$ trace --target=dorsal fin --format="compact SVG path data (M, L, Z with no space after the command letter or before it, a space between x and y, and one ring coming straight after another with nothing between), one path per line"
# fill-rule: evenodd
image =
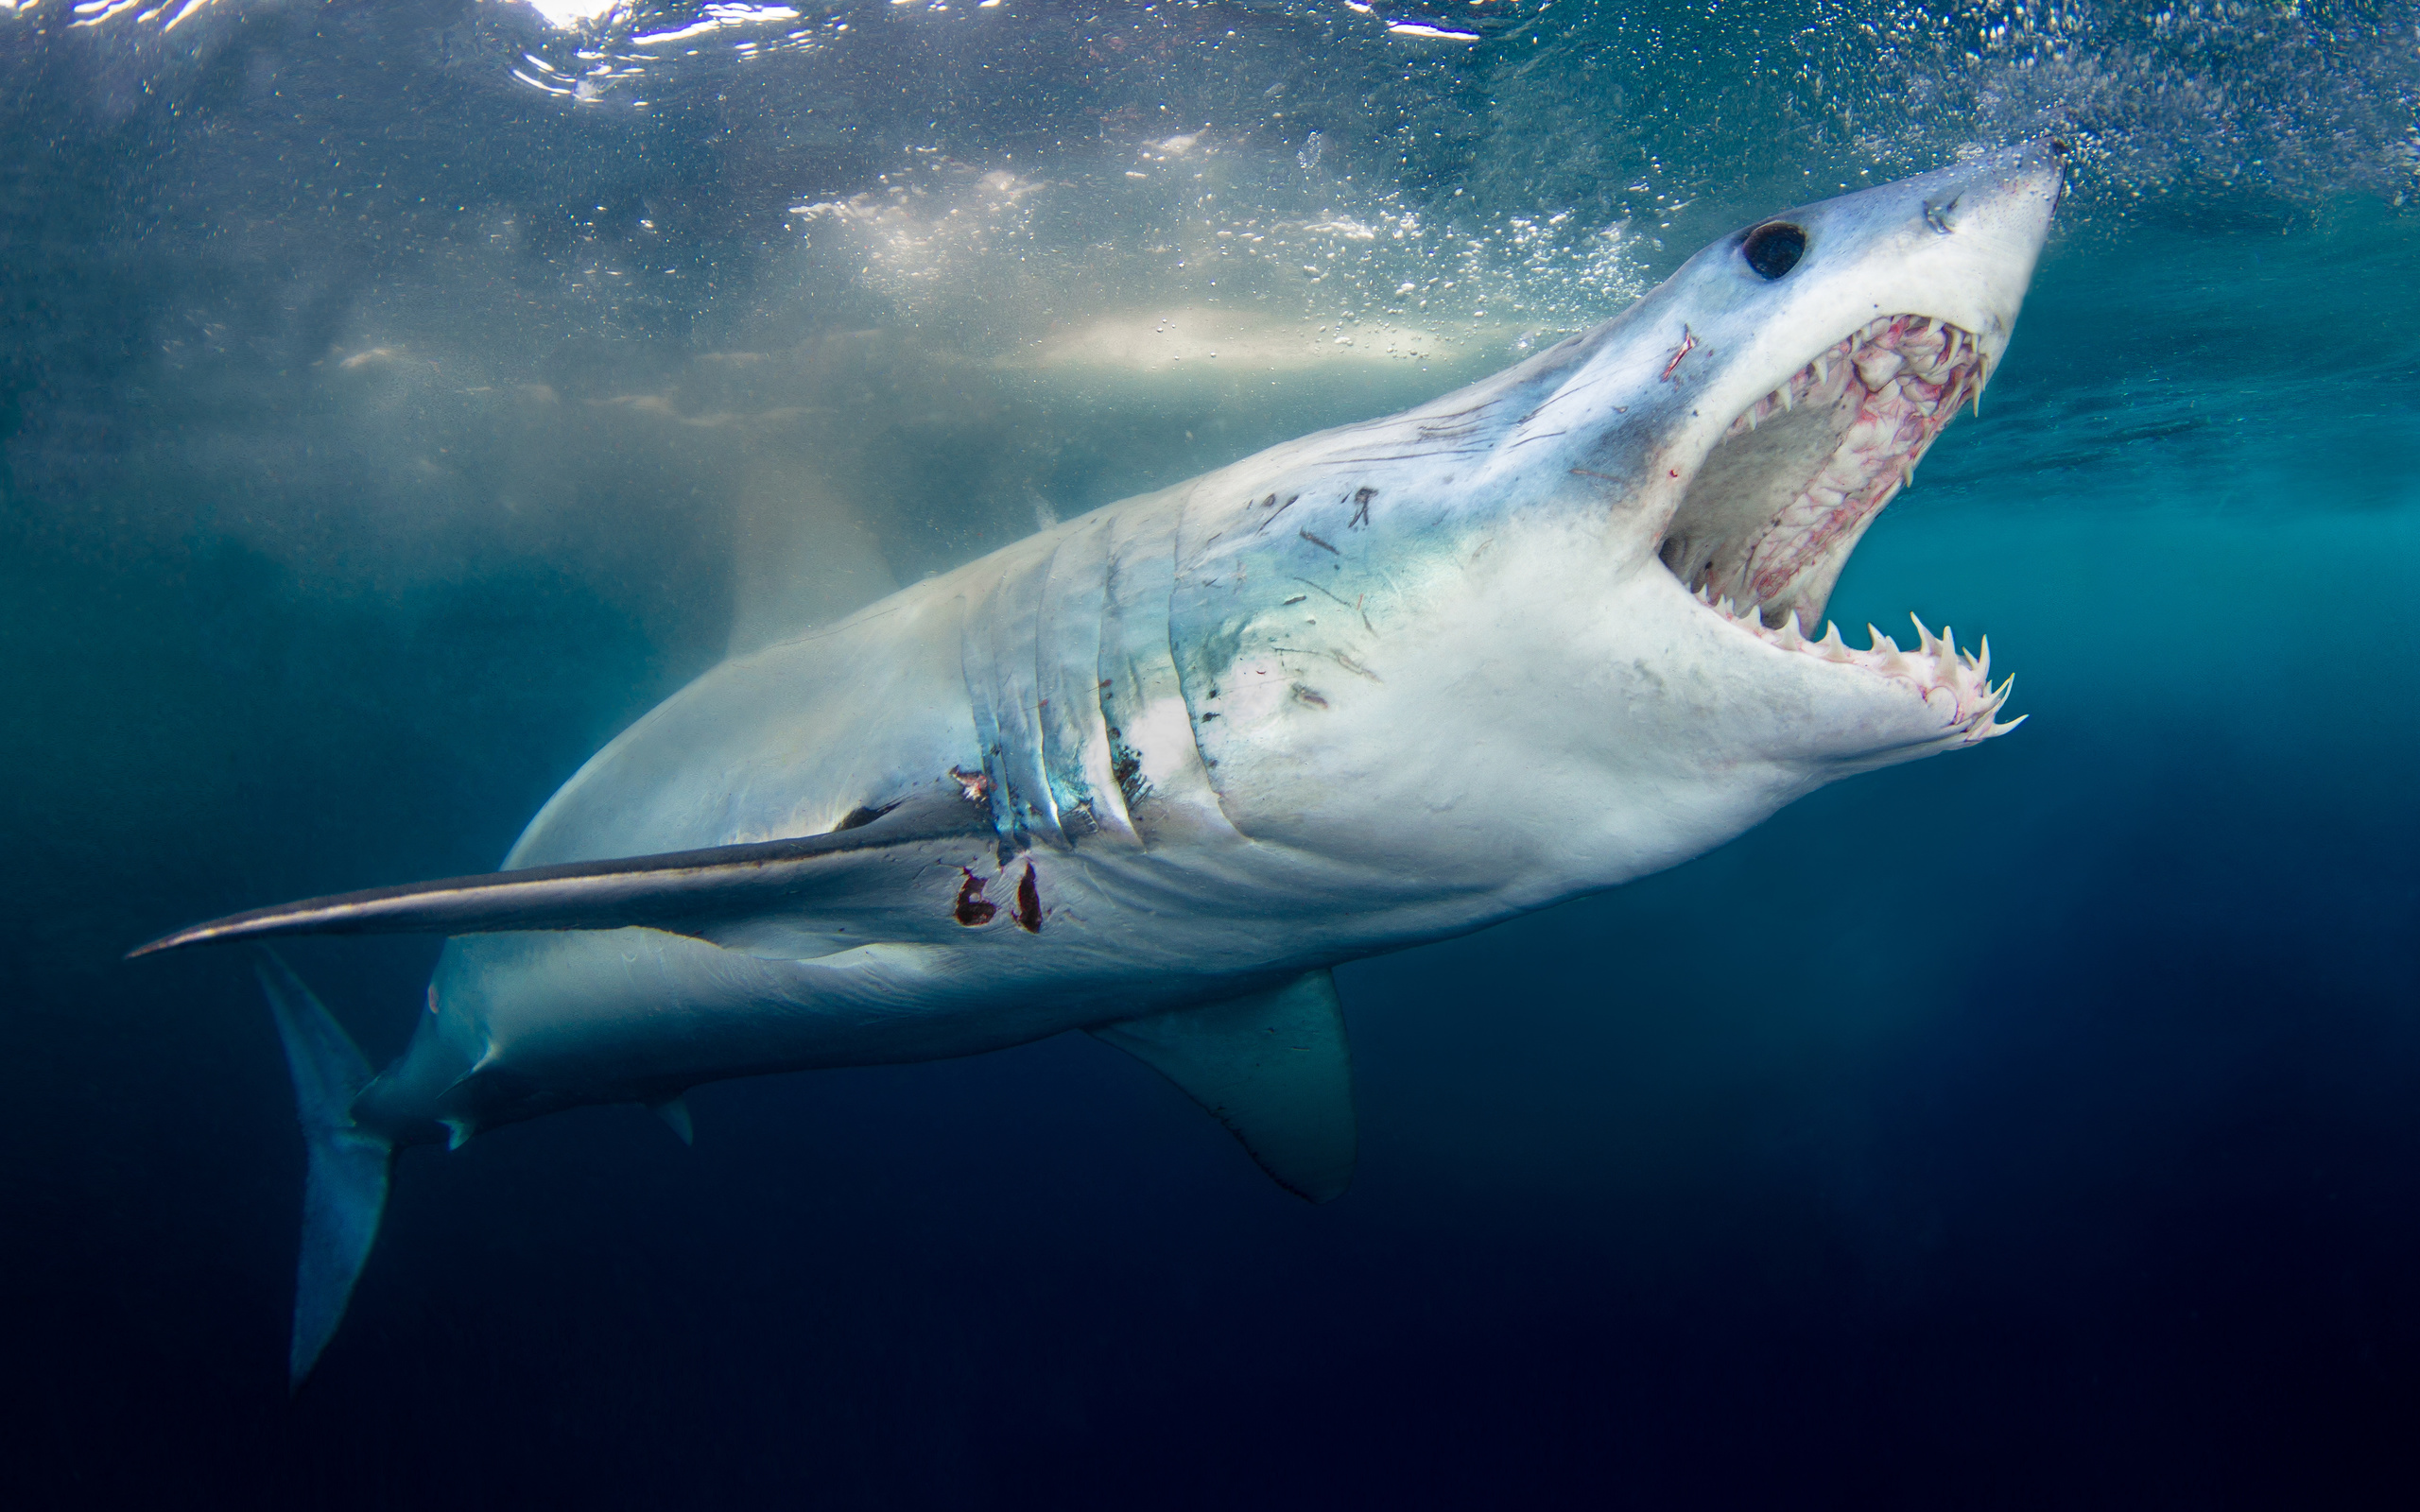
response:
M1152 1066L1226 1125L1266 1172L1282 1185L1315 1203L1340 1195L1351 1182L1357 1149L1348 1045L1332 973L1322 968L1283 986L1224 1001L1093 1028L1090 1033Z

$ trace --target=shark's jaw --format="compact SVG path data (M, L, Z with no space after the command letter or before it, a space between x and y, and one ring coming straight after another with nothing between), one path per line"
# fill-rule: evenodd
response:
M1962 405L1979 400L1991 359L1975 333L1920 314L1880 316L1833 343L1737 416L1691 479L1657 555L1708 611L1770 645L1912 685L1970 744L2003 732L2021 721L1993 722L2010 689L1990 685L1988 644L1973 655L1960 650L1946 627L1938 637L1916 619L1917 644L1909 651L1869 626L1870 648L1856 650L1829 624L1813 635L1840 573L1864 532L1901 489L1912 482L1918 462Z

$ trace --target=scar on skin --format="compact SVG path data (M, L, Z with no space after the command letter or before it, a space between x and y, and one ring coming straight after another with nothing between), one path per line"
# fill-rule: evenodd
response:
M1322 695L1298 682L1292 685L1291 694L1293 697L1304 704L1322 709L1329 708L1328 702Z
M1038 934L1042 924L1042 912L1033 865L1029 860L1016 889L1015 920L1020 927L1029 934Z
M1684 325L1684 339L1664 369L1660 378L1665 381L1670 381L1680 363L1699 343L1687 325Z
M1328 541L1305 529L1298 530L1298 534L1302 539L1333 554L1341 556L1339 549Z
M963 881L957 896L953 911L954 918L960 926L973 927L988 922L997 913L997 906L984 897L984 882L970 869L961 867ZM1026 885L1030 886L1030 868Z

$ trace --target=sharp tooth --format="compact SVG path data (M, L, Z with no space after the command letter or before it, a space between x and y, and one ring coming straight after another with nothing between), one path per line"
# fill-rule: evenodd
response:
M1828 352L1816 358L1811 369L1814 375L1814 384L1819 387L1826 381L1828 374Z
M1981 640L1978 656L1975 661L1975 670L1978 680L1987 687L1989 683L1990 653L1988 635Z
M1843 641L1835 624L1826 621L1824 636L1817 644L1817 648L1828 658L1836 661L1847 659L1852 653Z
M1887 654L1895 657L1900 649L1895 642L1883 634L1871 622L1868 627L1870 640L1869 654L1882 651L1887 646Z
M1937 645L1935 638L1918 615L1911 611L1910 618L1917 631L1921 649L1928 655L1937 655Z
M1779 407L1784 413L1792 410L1793 404L1789 387L1778 390Z
M1740 422L1735 422L1735 432L1742 422L1748 432L1755 431L1758 422L1757 406L1752 406L1743 416Z
M1732 598L1727 593L1719 599L1716 606L1720 611L1727 617L1737 617Z

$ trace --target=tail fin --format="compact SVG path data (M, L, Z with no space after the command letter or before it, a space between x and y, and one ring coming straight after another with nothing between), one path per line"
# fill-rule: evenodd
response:
M388 1193L393 1147L389 1141L353 1125L350 1104L374 1074L358 1048L306 986L277 955L264 948L255 966L284 1044L307 1149L308 1162L289 1365L289 1387L298 1389L342 1319L351 1293L374 1240Z

